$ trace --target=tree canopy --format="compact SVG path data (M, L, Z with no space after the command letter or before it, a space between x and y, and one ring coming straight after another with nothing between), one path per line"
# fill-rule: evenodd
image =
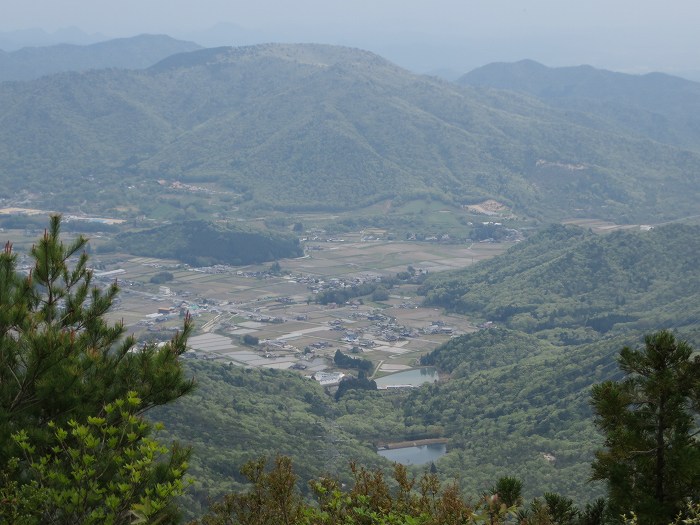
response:
M593 467L593 478L606 481L612 510L616 516L628 511L635 511L641 523L669 523L684 505L686 498L698 499L700 495L700 447L698 421L698 403L700 399L700 357L692 358L693 349L684 342L677 340L668 330L645 336L644 350L635 350L625 346L621 351L618 362L625 376L621 381L606 381L593 387L592 402L596 415L596 425L604 433L606 449L597 452Z
M161 348L154 345L138 346L133 338L126 337L123 323L109 324L105 317L118 291L116 283L102 289L93 282L85 248L87 240L81 236L66 244L60 238L60 216L53 216L48 229L30 251L35 265L25 274L17 269L17 258L8 242L0 256L0 468L5 476L0 481L0 492L11 501L20 493L20 501L28 501L27 490L41 502L26 509L28 523L39 522L75 523L87 518L94 510L77 491L55 496L63 490L109 483L121 476L129 491L118 493L119 504L112 523L120 523L147 500L154 513L153 503L159 498L163 500L157 511L163 510L170 496L154 492L165 483L179 483L188 452L174 449L168 453L148 437L152 427L139 416L150 408L167 403L192 390L193 382L185 377L178 358L184 351L193 324L187 317L182 331ZM103 505L107 493L97 488L93 495L95 505ZM161 455L172 468L161 468ZM94 519L107 519L99 511ZM78 507L84 511L78 518L75 513Z

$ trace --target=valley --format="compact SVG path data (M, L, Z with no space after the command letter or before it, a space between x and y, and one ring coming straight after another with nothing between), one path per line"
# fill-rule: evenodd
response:
M303 481L329 472L346 480L345 464L355 459L369 466L388 465L375 451L382 443L437 441L444 445L432 459L442 479L454 479L470 494L508 470L524 480L528 497L557 486L557 490L582 502L600 494L599 485L585 484L591 456L601 444L591 422L588 391L592 383L614 374L614 350L633 340L640 329L669 323L695 341L695 274L678 275L694 252L693 226L674 225L655 228L584 221L599 234L573 226L552 226L517 242L450 242L389 240L389 231L375 228L329 233L320 228L323 221L337 221L338 217L304 215L304 223L320 222L300 233L305 255L257 265L191 267L178 261L108 251L116 232L90 233L95 279L105 285L117 281L122 291L106 318L124 324L140 343L167 341L179 330L188 311L196 324L182 363L199 385L195 393L153 412L153 418L165 422L169 439L183 440L195 447L191 470L198 482L187 497L194 516L203 511L206 497L243 488L237 467L260 454L292 456ZM370 379L381 380L403 371L436 365L441 381L416 388L345 391L339 400L332 396L341 377L358 375L334 363L335 352L371 361ZM641 264L650 277L637 290L619 280L617 265ZM3 231L22 254L40 232L25 229ZM651 270L643 261L665 246L674 246L678 257ZM416 475L426 466L409 466ZM614 309L626 303L625 314Z
M108 316L113 320L122 320L139 339L166 339L180 326L183 313L187 311L195 318L197 329L189 343L194 357L245 366L316 371L325 369L337 349L348 351L356 347L377 365L376 376L415 365L420 356L456 335L477 329L467 318L420 306L421 298L416 295L417 284L398 282L389 289L387 297L377 302L367 297L352 299L346 304L315 304L316 296L321 292L393 277L410 266L419 275L464 267L495 256L509 247L508 243L433 244L416 242L367 240L367 231L344 233L341 238L319 239L308 243L305 257L277 261L280 269L271 273L269 265L190 267L176 261L115 254L94 257L96 279L105 283L118 279L121 289L120 302ZM150 283L153 276L163 272L172 273L172 280L159 284ZM252 347L242 343L245 335L254 337L261 342Z
M407 71L366 50L319 44L273 44L205 49L166 38L141 38L95 49L97 69L76 67L76 49L65 48L67 69L56 72L41 62L0 76L0 240L8 241L2 260L8 269L0 285L0 322L6 322L0 363L13 373L0 385L19 385L20 395L31 391L17 378L32 368L22 351L37 350L37 363L56 358L58 380L40 384L51 404L73 390L89 417L103 410L100 386L120 377L115 392L135 384L152 403L141 427L169 445L192 447L188 470L194 479L180 501L188 518L201 517L212 499L248 488L242 468L247 462L287 455L294 462L300 495L311 495L310 481L332 477L342 486L354 482L348 464L387 470L404 452L409 476L430 472L470 497L489 493L499 477L517 476L529 501L553 491L582 505L605 494L604 483L591 481L591 462L605 444L591 405L592 386L621 378L618 357L621 347L638 347L644 335L664 329L700 348L700 211L699 84L663 76L614 74L589 68L548 68L532 61L491 65L452 82ZM86 235L89 274L43 271L40 264L59 257L77 235ZM47 215L62 211L61 244L45 252ZM22 329L48 325L49 343L21 346ZM7 437L16 415L12 395L0 423ZM103 320L132 337L124 345L109 339ZM44 414L27 409L26 428L44 428ZM132 67L118 67L111 49L120 49ZM81 249L66 259L69 269L84 263ZM54 293L42 278L69 289ZM167 385L151 383L162 371ZM22 55L0 56L7 65Z

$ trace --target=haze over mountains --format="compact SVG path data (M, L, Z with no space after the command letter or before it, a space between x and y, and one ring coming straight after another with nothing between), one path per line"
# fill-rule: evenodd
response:
M9 52L15 51L27 47L46 47L64 44L80 45L84 46L112 39L100 33L89 34L75 27L67 27L51 32L39 28L19 29L8 31L0 32L0 49Z
M690 150L697 132L691 116L683 120L675 104L667 104L663 137L651 125L644 131L627 129L617 112L616 92L638 89L622 76L622 87L612 89L607 113L604 100L588 109L578 96L570 105L561 97L556 101L451 83L411 73L369 52L335 46L271 44L239 48L215 48L174 55L145 70L108 70L58 74L23 83L0 83L0 106L7 108L0 119L0 166L7 192L20 190L18 183L41 188L58 175L73 185L87 178L102 187L117 185L127 176L145 180L175 180L206 181L247 195L247 199L260 206L288 210L355 209L384 200L431 196L454 206L492 198L504 202L520 215L555 218L578 216L658 222L691 215L698 210L695 196L700 170L700 153ZM691 104L700 104L700 93L693 82L671 81L657 85L660 98L670 84L683 86ZM631 109L653 95L653 83L646 83L640 94L626 97ZM600 72L602 91L616 77ZM648 109L642 118L654 120L657 116Z
M118 68L129 69L140 69L148 67L172 54L195 50L202 47L192 42L179 41L164 35L141 35L135 37L111 40L87 45L63 44L44 47L27 47L11 52L0 51L0 81L17 80L28 80L49 74L67 71L84 71L92 69Z
M6 51L65 43L85 45L142 33L167 34L178 39L195 42L205 47L238 46L275 42L285 43L314 42L368 49L415 73L438 75L452 81L468 71L491 62L513 62L527 57L555 66L591 64L598 68L635 73L661 71L698 81L700 68L694 49L698 48L693 18L694 5L687 0L668 5L635 5L634 17L626 5L595 2L583 4L562 4L548 0L533 0L526 6L505 7L488 3L466 4L452 0L440 0L439 5L403 4L389 0L368 9L361 3L331 5L313 0L289 5L268 0L269 6L219 3L178 5L134 2L129 9L118 10L106 3L101 9L94 2L81 7L77 1L68 6L32 4L34 12L15 0L8 0L0 34L0 48ZM62 28L46 31L36 27Z
M700 148L700 83L660 73L651 73L643 75L632 75L601 70L588 66L550 68L529 59L514 63L492 63L474 70L456 80L461 85L508 90L532 95L550 105L564 110L596 115L602 119L606 126L617 128L622 132L641 136L680 147L696 150Z

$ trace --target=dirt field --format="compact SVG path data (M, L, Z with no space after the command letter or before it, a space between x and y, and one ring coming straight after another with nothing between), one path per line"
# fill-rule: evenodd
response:
M649 226L641 225L621 225L597 219L571 219L562 222L565 224L572 224L584 228L589 228L595 233L606 233L618 230L640 229L649 228Z

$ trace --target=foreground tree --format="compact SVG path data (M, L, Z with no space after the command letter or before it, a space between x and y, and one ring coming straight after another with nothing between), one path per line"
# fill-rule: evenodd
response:
M620 351L619 365L626 377L620 381L609 381L593 386L592 403L596 416L596 425L604 433L606 450L597 451L593 466L593 479L606 480L611 514L617 518L627 512L634 512L641 524L670 523L684 507L686 499L698 500L700 496L700 443L698 439L698 402L700 398L700 358L692 356L693 350L687 343L677 341L669 331L661 331L645 337L645 349L635 350L625 347Z
M99 524L168 523L177 521L179 514L172 504L173 500L182 493L184 486L183 476L190 451L177 448L169 449L151 437L151 425L137 415L140 405L138 397L132 392L125 398L106 405L102 415L98 417L89 417L86 423L70 421L65 428L49 423L49 428L54 432L51 451L39 456L26 431L20 431L13 435L13 440L22 450L22 458L11 458L0 477L0 522L27 525L60 524ZM19 471L24 479L20 483L13 475Z
M168 454L147 437L152 427L140 417L149 408L169 402L190 391L194 384L185 378L178 358L185 350L192 324L189 318L185 319L184 329L162 348L150 345L138 348L121 323L110 325L105 317L118 291L115 283L103 290L94 284L85 250L86 240L82 235L67 245L60 240L60 217L52 216L49 228L30 252L35 264L26 275L17 270L17 258L8 242L0 256L0 472L0 494L10 501L34 498L41 502L25 522L88 523L91 509L80 515L67 512L81 502L104 500L111 482L119 479L124 491L114 523L130 522L144 496L160 489L159 512L169 498L168 491L176 494L187 452L174 450ZM89 494L61 493L72 484L81 487L92 486L96 490ZM132 463L133 474L129 477L122 466Z
M279 455L269 468L264 459L248 462L240 471L251 483L246 493L226 495L221 502L213 504L210 513L198 521L194 521L189 525L504 525L516 519L516 510L522 504L520 480L505 477L496 484L505 496L492 492L485 493L474 505L466 503L454 482L442 487L436 475L426 471L420 478L411 477L405 465L394 464L393 479L389 481L381 469L369 470L351 463L352 481L345 490L340 481L325 476L310 483L313 502L306 502L302 499L290 459ZM554 523L547 514L544 520L522 522L526 525L550 525Z

